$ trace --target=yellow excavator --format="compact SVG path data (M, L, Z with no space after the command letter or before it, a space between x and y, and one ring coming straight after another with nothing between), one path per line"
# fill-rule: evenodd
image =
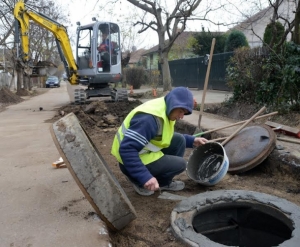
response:
M16 20L15 42L20 44L18 55L18 60L23 66L28 66L30 62L29 51L29 30L31 21L48 30L54 35L59 53L67 74L68 82L72 85L85 85L84 93L84 97L78 97L74 99L75 103L81 102L92 97L105 97L110 96L115 101L119 101L128 100L127 90L120 88L111 88L112 84L122 81L121 66L120 31L117 23L98 21L94 18L92 20L93 22L87 25L82 25L77 21L77 40L75 50L75 57L73 54L72 48L66 27L43 14L36 11L29 6L22 0L16 3L14 9L14 16Z

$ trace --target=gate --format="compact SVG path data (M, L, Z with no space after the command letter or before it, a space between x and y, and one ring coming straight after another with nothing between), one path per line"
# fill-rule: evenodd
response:
M172 84L174 87L183 86L191 88L196 88L201 91L204 87L204 83L206 75L208 64L207 57L202 56L195 58L184 59L169 61L170 71L173 83ZM230 91L229 87L226 84L226 78L225 80L226 73L226 69L228 62L230 58L233 54L233 52L214 54L213 57L208 84L208 89L215 90Z

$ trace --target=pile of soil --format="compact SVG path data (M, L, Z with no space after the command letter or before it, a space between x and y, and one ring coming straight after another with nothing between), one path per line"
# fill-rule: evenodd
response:
M163 92L162 90L158 89L157 88L154 92L153 90L154 89L144 92L136 93L134 92L128 95L132 98L139 99L150 99L155 97L161 97L167 94L167 92ZM155 95L156 93L156 96Z
M2 87L0 90L0 112L5 110L6 107L13 104L16 104L23 101L23 99L19 96L12 92L8 89L6 87Z
M0 90L0 103L18 103L22 101L24 100L19 96L15 94L8 89L4 87L3 86Z
M53 122L70 112L74 112L88 135L106 163L120 184L135 209L138 217L122 230L117 232L111 232L110 235L112 245L120 247L154 247L158 246L173 247L180 247L184 246L173 234L170 228L170 216L173 209L178 201L167 200L158 198L160 192L148 197L144 197L137 194L120 170L117 162L110 152L112 143L117 129L120 125L127 114L135 107L142 103L138 100L126 102L95 101L85 105L68 105L58 110L57 114L52 120ZM210 187L206 187L196 183L187 177L185 172L174 178L185 182L186 186L183 191L175 192L173 194L189 197L204 192L225 189L235 189L255 191L261 192L284 198L300 206L300 182L289 175L286 175L279 172L270 174L268 168L268 158L262 164L247 172L237 175L227 174L221 182L214 186ZM239 111L244 115L247 111L248 116L243 116L248 119L258 110L244 105L245 109ZM231 117L236 114L236 110L233 106L231 110L225 109L223 111L224 115ZM184 158L188 160L192 150L187 148ZM177 127L176 130L185 132L186 129ZM240 113L237 117L241 117Z
M85 105L67 105L60 108L58 112L53 118L51 122L55 121L61 118L62 116L72 112L76 115L80 122L83 127L88 130L94 130L98 128L104 130L114 129L120 126L124 119L130 111L142 103L142 102L136 100L132 101L122 102L100 101L93 101L89 104Z
M16 92L17 95L22 96L30 96L31 95L29 91L23 88L22 88Z

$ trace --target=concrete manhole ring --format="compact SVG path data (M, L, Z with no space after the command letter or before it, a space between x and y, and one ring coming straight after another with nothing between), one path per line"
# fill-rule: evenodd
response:
M60 154L77 184L96 212L111 230L115 231L120 230L126 226L137 217L135 210L128 197L101 155L95 147L92 141L81 126L75 114L70 112L69 114L55 122L50 129L54 142Z
M252 191L238 190L220 190L202 193L188 198L182 201L176 205L171 214L171 227L176 237L189 246L197 246L213 247L222 246L269 247L273 246L288 247L292 247L299 246L300 240L300 207L293 203L281 198L267 194Z

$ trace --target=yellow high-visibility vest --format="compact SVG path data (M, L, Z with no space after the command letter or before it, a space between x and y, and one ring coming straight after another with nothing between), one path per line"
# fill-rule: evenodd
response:
M157 160L163 156L161 149L169 147L172 137L174 133L174 129L175 121L170 121L166 115L166 105L163 97L148 101L132 110L125 119L115 135L112 147L111 152L116 158L119 162L123 164L122 160L119 153L119 148L122 141L126 132L129 127L131 119L133 118L136 113L140 112L147 113L152 115L156 118L159 128L159 130L156 137L153 139L140 151L139 156L143 164L147 165L148 164Z

